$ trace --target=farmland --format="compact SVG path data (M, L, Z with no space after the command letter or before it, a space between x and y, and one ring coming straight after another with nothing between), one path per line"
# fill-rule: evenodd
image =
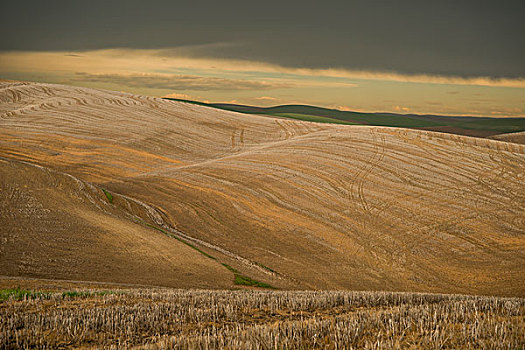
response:
M492 348L497 349L518 348L525 340L525 303L524 299L425 294L377 292L313 292L209 291L153 289L124 289L115 291L98 291L52 292L29 295L17 299L15 295L0 303L0 346L4 348L37 347L88 347L94 345L108 347L137 347L147 349L175 348L246 349L290 348L305 349L317 348L340 349L359 348L370 349L397 348Z
M0 262L0 349L217 350L394 350L525 350L525 21L525 1L487 1L50 1L0 1Z
M39 83L1 82L0 99L0 347L66 348L70 347L207 348L477 348L519 348L524 342L525 251L524 208L525 146L517 143L399 127L360 125L280 111L278 116L244 114L195 104L109 91Z
M338 125L243 114L198 105L117 92L47 84L25 83L4 83L0 96L0 172L1 274L9 276L139 284L168 287L217 289L260 286L282 289L336 289L524 296L524 199L525 149L519 144L426 131L366 125Z

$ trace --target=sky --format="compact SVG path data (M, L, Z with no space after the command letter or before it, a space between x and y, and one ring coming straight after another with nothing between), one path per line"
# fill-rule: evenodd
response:
M344 110L505 117L525 117L525 1L447 1L329 1L208 1L138 1L138 0L0 1L0 78L66 84L116 90L162 97L167 96L213 102L228 102L265 106L296 103L316 105Z

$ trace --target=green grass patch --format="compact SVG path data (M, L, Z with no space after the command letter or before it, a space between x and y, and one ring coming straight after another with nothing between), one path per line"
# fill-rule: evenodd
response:
M108 191L104 189L102 189L102 190L107 198L109 202L109 203L113 203L113 198L112 194Z
M239 274L239 271L235 269L229 265L224 263L221 263L223 266L227 268L227 269L235 274Z
M266 269L266 270L276 274L278 273L274 270L260 263L256 262L255 263L255 264L262 268Z
M18 301L22 300L37 299L47 299L51 297L55 293L51 292L42 292L25 290L18 287L11 289L0 289L0 301L5 301L11 298ZM84 298L94 296L102 296L110 294L115 294L118 292L108 291L66 291L62 293L62 298Z
M116 292L110 291L94 291L96 292L90 291L67 291L62 293L62 297L77 298L84 298L94 296L101 296L113 294L117 294Z
M237 285L251 286L255 287L271 289L276 289L276 288L268 284L263 282L257 281L249 277L239 274L235 274L234 277L234 283Z
M229 265L224 263L221 264L234 274L234 284L239 285L250 286L262 288L272 289L276 289L276 288L266 283L255 280L247 276L243 275L237 270Z
M52 293L41 292L37 292L25 290L18 288L12 289L0 289L0 300L4 301L10 298L17 300L22 300L42 298L49 298Z

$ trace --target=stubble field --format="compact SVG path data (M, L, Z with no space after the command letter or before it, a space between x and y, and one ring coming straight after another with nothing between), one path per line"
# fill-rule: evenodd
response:
M305 292L291 291L285 292L180 290L145 289L141 290L96 291L90 290L20 295L0 303L0 345L4 348L31 348L89 347L157 349L226 349L391 349L395 348L418 349L450 349L469 348L518 349L525 343L525 300L516 298L474 297L470 296L379 292Z

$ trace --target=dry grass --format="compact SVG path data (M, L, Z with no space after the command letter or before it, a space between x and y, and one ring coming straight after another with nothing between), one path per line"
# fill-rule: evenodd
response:
M473 348L518 349L525 344L525 300L517 298L476 297L472 296L376 292L288 292L173 290L126 290L114 294L88 293L61 293L43 294L21 301L12 299L0 303L0 348L110 347L137 347L149 349L180 348L221 349L225 348L246 349L308 349L313 348L346 349L354 348L377 349L381 348L446 349Z

